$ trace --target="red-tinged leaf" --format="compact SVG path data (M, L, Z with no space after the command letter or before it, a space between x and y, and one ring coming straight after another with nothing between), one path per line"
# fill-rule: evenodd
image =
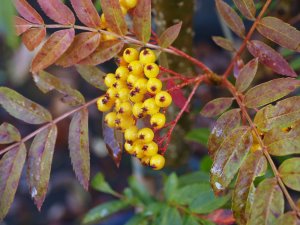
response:
M30 29L33 25L33 24L17 16L15 16L15 27L16 33L18 36Z
M255 18L256 8L253 0L233 0L233 1L239 10L243 15L244 16L250 20L254 20Z
M5 122L0 125L0 144L9 144L13 142L17 142L21 140L21 136L17 128L16 128L12 125L8 123Z
M223 19L232 31L236 33L238 36L243 37L244 37L245 33L245 28L242 20L236 12L226 3L222 0L216 0L216 6L219 13Z
M40 90L44 93L48 93L49 91L56 90L62 94L63 94L63 96L62 101L72 106L75 106L84 104L85 102L84 98L80 92L74 89L68 84L59 80L59 79L49 73L48 73L44 71L41 71L37 74L33 74L33 77L36 84Z
M79 62L79 64L86 65L96 65L100 64L109 60L118 54L122 49L124 45L124 44L122 41L118 40L108 40L110 41L106 41L100 42L100 45L98 47L91 55Z
M101 90L106 91L107 89L106 85L104 83L104 78L106 75L106 73L105 73L95 66L88 66L80 65L76 65L76 69L79 74L80 74L82 78L90 84L97 88Z
M56 22L60 24L64 24L66 25L71 24L75 24L75 17L72 11L64 4L63 4L61 0L37 0L42 9L49 18Z
M249 87L255 76L257 72L258 66L258 58L254 58L256 59L253 59L246 64L239 73L237 78L235 86L239 92L243 92Z
M164 48L167 48L173 44L173 43L177 38L180 32L182 26L182 22L179 23L174 25L168 28L163 32L159 38L159 45Z
M26 157L26 149L24 144L20 144L22 145L16 147L12 149L4 155L0 161L0 220L1 222L8 212L14 199L14 198L19 182Z
M266 132L274 128L286 128L292 125L297 121L300 120L300 96L293 96L295 97L288 98L278 102L274 106L272 105L268 105L257 112L257 113L254 119L254 122L259 129L264 132Z
M120 131L110 128L104 123L104 118L102 121L103 136L104 140L104 141L106 144L107 150L110 156L113 160L117 167L119 167L122 158L123 146L123 135ZM105 113L103 116L103 118L105 117Z
M252 194L253 182L256 177L264 175L267 169L268 164L264 156L262 151L258 151L249 154L246 158L241 166L240 170L238 174L237 179L234 190L232 202L232 209L234 213L234 217L236 218L238 224L246 224L249 218L249 214L247 214L247 208L251 208L253 201L251 194Z
M34 200L38 210L40 210L45 198L48 188L49 181L54 150L55 145L57 136L57 129L56 125L48 128L44 130L37 134L32 143L30 149L28 153L27 174L27 178L29 185L31 196Z
M296 51L300 52L300 31L290 25L290 24L286 23L279 19L274 17L264 17L260 22L257 27L257 29L262 35L283 47Z
M184 95L181 89L176 89L178 90L173 90L169 92L171 94L174 104L180 108L181 109L183 108L187 100ZM173 80L168 80L166 86L167 89L175 88L176 84ZM186 108L185 112L189 112L189 110L190 109Z
M151 0L145 0L141 1L138 1L133 13L133 30L138 40L139 40L145 43L149 42L151 35Z
M242 60L239 56L235 61L234 63L233 74L236 79L238 77L240 72L245 65L243 59Z
M42 18L34 8L30 6L30 4L26 1L28 0L14 0L15 5L17 10L20 15L28 21L35 24L43 24L44 22Z
M247 47L249 51L254 57L258 57L260 62L266 66L270 68L275 72L279 74L293 77L297 77L297 75L294 70L290 67L287 61L277 52L269 46L260 41L254 40L249 42L248 41Z
M240 168L241 165L248 153L252 144L252 137L251 132L249 127L242 126L235 129L228 135L220 146L215 155L213 164L210 172L211 176L210 181L214 191L217 193L224 191L228 186Z
M247 225L270 224L275 224L277 218L278 218L283 214L284 208L284 199L283 194L277 182L276 178L272 178L270 179L266 179L261 182L258 186L257 190L256 190L253 204L249 221L248 221Z
M69 143L70 155L74 171L79 181L83 186L87 190L88 190L90 175L90 157L89 148L88 125L88 110L85 108L80 111L74 114L70 125L69 136Z
M99 45L101 36L100 33L88 32L84 32L76 35L72 44L69 48L56 63L56 64L64 67L68 67L73 65L77 63L87 57L94 52Z
M245 97L244 101L246 106L250 108L255 108L268 104L277 100L287 95L292 92L297 88L300 86L300 81L292 78L278 78L280 79L275 79L258 85L250 89L245 95Z
M231 225L235 223L235 218L234 218L231 210L227 209L218 209L208 215L207 218L208 219L216 224L225 225ZM188 225L190 224L186 224L184 225Z
M33 60L31 67L31 72L36 73L46 68L56 62L56 60L60 58L60 57L69 47L72 43L75 35L75 33L74 29L68 29L64 30L61 30L56 32L52 34L46 42L39 51Z
M99 15L91 0L70 0L73 8L80 21L85 25L89 27L98 28L101 26L100 19Z
M200 113L204 116L207 117L215 117L219 115L229 108L231 106L234 99L232 98L225 97L223 98L218 98L211 101L206 104L203 108Z
M294 190L299 191L300 191L300 158L298 157L294 157L296 158L291 158L286 160L280 165L279 170L280 176L285 185Z
M229 111L220 116L219 118L216 122L213 128L209 137L208 144L208 150L211 157L213 159L216 152L227 136L236 128L241 125L240 124L241 118L239 109L233 109Z
M220 47L226 50L231 51L235 51L235 49L233 43L229 40L223 37L217 36L213 36L212 38L215 43L216 44Z
M33 28L25 32L22 36L22 41L29 51L33 51L35 48L39 46L46 36L46 29L44 28Z
M293 211L289 212L288 212L280 216L277 220L275 224L276 225L300 225L300 221L297 216L297 214Z
M21 95L15 91L11 89L4 87L0 87L0 103L5 110L11 115L14 117L23 121L30 124L40 124L44 123L49 122L53 119L50 113L44 108L36 103L35 103Z

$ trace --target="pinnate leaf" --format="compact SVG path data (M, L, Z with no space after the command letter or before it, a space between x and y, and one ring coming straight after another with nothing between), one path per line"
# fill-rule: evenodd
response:
M212 38L215 43L220 47L226 50L231 51L235 51L235 49L233 43L229 40L223 37L217 36L213 36Z
M164 48L166 48L170 46L177 38L180 32L182 26L182 22L179 23L174 25L168 28L163 32L159 38L159 45Z
M266 66L270 68L275 72L279 74L288 76L292 77L296 77L297 75L294 70L290 67L287 61L277 52L269 46L262 42L257 40L253 40L253 41L248 42L247 47L249 51L254 57L258 57L260 62Z
M278 78L280 79L276 79L263 83L252 88L245 94L245 105L250 108L254 108L262 106L268 104L277 100L287 95L292 92L297 88L300 86L300 81L292 78Z
M176 225L181 225L183 224L181 216L177 209L175 207L171 207L167 205L164 207L163 207L159 217L157 219L154 224L167 225L171 225L169 224Z
M98 173L93 179L91 184L92 186L95 190L110 194L115 195L116 193L106 181L103 174L102 173Z
M18 36L25 32L33 26L33 24L17 16L15 16L15 27L16 33Z
M290 25L275 17L265 17L261 19L261 20L258 24L257 29L262 35L283 47L296 51L300 52L300 31Z
M234 99L233 98L223 97L222 98L218 98L211 101L207 103L201 111L201 114L206 117L215 117L219 115L229 108L231 106Z
M214 161L211 170L211 184L213 188L216 193L220 192L226 189L240 168L241 165L248 153L252 144L252 136L249 127L242 126L237 128L230 133L223 142L220 146L215 155Z
M216 0L216 6L219 13L231 30L241 37L244 37L245 33L245 28L242 20L236 12L226 3L222 0Z
M76 69L79 74L80 74L82 78L90 84L99 89L104 91L108 89L104 83L104 78L106 74L105 73L95 66L76 65Z
M61 30L54 33L49 38L39 51L33 60L31 67L31 72L36 73L46 68L56 62L60 57L69 47L73 41L75 33L74 29L64 29L66 30Z
M249 87L255 76L258 68L258 58L255 58L248 62L241 70L238 75L235 86L239 92L243 92Z
M285 185L294 190L299 191L300 191L300 158L298 157L294 157L296 158L291 158L286 160L280 165L279 170L280 176Z
M184 95L182 90L180 89L170 90L169 92L172 97L174 104L180 108L181 109L183 108L187 100ZM176 83L172 80L168 80L166 84L166 88L169 89L171 89L175 87L176 85ZM188 106L185 111L188 112L189 112Z
M270 179L266 179L261 182L258 186L257 190L256 190L253 204L251 212L250 218L247 224L251 225L264 224L275 224L276 219L282 215L284 210L284 199L283 194L277 182L276 178L272 178Z
M15 91L11 89L4 87L0 87L0 103L5 110L11 115L14 117L23 121L30 124L40 124L48 122L52 120L52 117L50 113L45 109L41 106L36 103L35 103L21 95Z
M14 199L15 194L18 186L19 181L25 161L26 157L26 149L24 144L22 144L12 149L5 154L0 161L0 222L5 217Z
M255 19L256 8L253 0L233 0L233 1L242 14L247 18L251 20Z
M44 28L34 28L27 30L22 36L22 41L29 51L33 51L35 48L39 46L46 36L46 29Z
M88 189L90 176L90 156L89 147L88 124L88 111L85 107L80 111L75 113L73 117L70 125L69 134L69 145L70 155L74 171L79 181L86 190Z
M73 8L80 21L85 25L89 27L98 28L101 26L100 22L100 18L98 13L91 0L70 0Z
M288 225L286 224L293 225L298 225L300 224L300 220L298 218L295 212L288 212L280 216L277 220L275 224L278 225Z
M44 22L42 18L38 13L27 1L28 0L14 0L15 5L17 10L20 15L28 21L35 24L43 24Z
M13 142L17 142L21 140L21 136L17 128L16 128L12 125L8 123L5 122L0 125L0 144L9 144Z
M64 24L66 25L71 24L75 24L75 17L72 11L64 4L63 4L61 0L37 0L42 9L49 18L56 22L60 24Z
M136 6L133 12L133 30L138 40L142 41L142 42L146 43L150 40L151 34L151 0L145 0L141 1L138 1Z
M49 181L54 150L56 140L57 136L57 129L56 125L48 128L44 130L37 134L32 143L28 154L27 175L31 196L34 200L37 207L40 210L45 198L48 189L48 185Z

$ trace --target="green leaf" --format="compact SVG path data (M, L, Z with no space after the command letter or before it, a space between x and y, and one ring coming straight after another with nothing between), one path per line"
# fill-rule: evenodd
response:
M0 163L0 220L1 222L8 212L14 199L15 194L18 186L23 167L26 157L26 148L24 144L22 144L14 148L9 151L1 158Z
M184 219L183 225L199 225L199 224L196 218L192 216L188 216L185 218Z
M256 177L262 175L266 172L267 168L267 162L262 152L263 151L258 151L249 154L246 158L241 166L237 179L234 190L232 202L232 209L234 214L235 220L236 218L238 224L246 224L249 218L249 214L247 214L247 210L251 208L253 202L252 193L254 187L253 182Z
M148 204L153 201L150 195L148 190L146 188L142 183L137 181L135 177L130 177L128 183L129 181L129 186L133 191L136 197L143 203Z
M217 193L226 189L240 168L241 165L248 153L252 144L252 137L251 132L249 127L243 126L235 129L228 135L224 141L220 146L216 153L211 171L211 183L214 190Z
M117 212L128 207L129 206L127 202L116 200L115 201L111 201L100 205L92 209L87 213L83 219L82 224L84 225L91 224L95 224L99 222Z
M76 69L79 74L80 74L82 78L90 84L99 89L104 91L108 89L104 83L104 78L106 75L106 73L105 73L95 66L76 65Z
M137 37L137 39L145 43L148 43L150 39L151 35L151 0L144 0L142 1L137 1L137 4L133 12L133 30L135 34Z
M156 225L183 225L183 222L181 217L180 214L176 208L171 207L167 205L162 209L162 211L160 215L156 220L154 223Z
M294 157L296 158L291 158L286 160L280 165L279 170L280 176L285 185L294 190L299 191L300 191L300 158L298 157Z
M241 118L239 109L233 109L220 116L219 118L216 122L213 128L209 137L208 144L208 150L211 157L214 158L214 156L216 152L225 139L232 131L233 130L240 125Z
M84 98L80 92L74 89L68 84L64 82L63 82L51 74L45 71L41 71L37 74L33 74L33 77L35 82L38 87L43 93L47 93L50 91L55 90L62 94L63 94L63 96L62 101L72 106L75 106L84 104L85 102Z
M210 156L206 155L207 156L202 157L200 161L200 169L201 171L209 173L213 163L213 161Z
M292 78L278 78L280 79L276 79L263 83L252 88L245 94L245 105L250 108L254 108L262 106L268 104L288 95L290 93L300 86L300 81Z
M180 176L178 180L179 187L182 187L188 185L200 183L205 183L209 182L209 175L206 173L202 171L198 171L196 172L195 172Z
M219 115L225 111L231 106L234 99L235 98L221 97L223 98L218 98L211 101L206 104L203 108L200 113L204 116L207 117L215 117Z
M145 219L145 216L141 214L137 214L135 215L128 221L127 221L125 225L146 225L148 224L147 219L146 217Z
M249 87L255 76L257 72L258 64L258 58L254 58L245 65L241 70L237 78L235 86L239 92L243 92Z
M253 0L233 0L233 1L239 10L242 14L244 16L250 20L254 20L255 19L255 15L256 11L255 5Z
M9 144L13 142L19 142L21 140L21 136L17 128L16 128L12 125L8 123L5 122L0 125L0 144Z
M163 32L159 38L159 45L163 48L167 48L173 44L173 43L177 38L180 32L182 26L182 22L179 23L174 25L168 28Z
M53 119L50 113L44 108L36 103L35 103L21 95L15 91L11 89L4 87L0 87L0 103L5 110L11 115L14 117L23 121L30 124L40 124L44 123L49 122Z
M215 43L216 44L220 47L226 50L234 52L235 50L233 43L229 40L223 37L217 36L213 36L212 38Z
M50 175L53 156L57 135L57 128L55 124L47 129L46 129L37 134L32 143L28 153L27 174L27 178L29 185L31 196L34 200L37 207L40 211L45 198L47 193Z
M297 216L295 212L291 211L292 212L288 212L280 216L277 220L275 224L278 225L299 225L300 223L300 221Z
M257 190L256 190L253 204L249 221L248 221L247 225L270 224L275 224L277 218L283 214L284 208L284 199L283 194L277 182L276 177L271 179L267 179L261 182L258 186Z
M194 141L199 143L205 146L207 146L208 141L210 133L210 130L207 128L200 128L192 130L186 134L185 138L190 141Z
M299 70L300 68L300 57L297 57L297 58L293 60L290 62L290 66L295 70Z
M97 173L93 179L91 184L92 186L95 190L103 192L108 194L115 195L116 193L111 187L108 183L109 182L106 182L103 174L101 173Z
M176 174L175 173L171 173L173 174L169 175L165 183L164 188L164 193L166 197L167 200L169 200L172 195L176 190L178 186L178 178Z

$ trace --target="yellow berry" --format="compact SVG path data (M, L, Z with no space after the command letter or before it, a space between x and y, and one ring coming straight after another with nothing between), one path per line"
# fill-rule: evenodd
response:
M108 127L113 128L115 127L115 123L116 117L117 116L116 112L112 112L108 113L105 117L104 122Z
M138 93L145 94L147 91L147 84L148 80L144 78L140 78L135 82L134 87L134 88Z
M136 140L137 140L138 136L137 137L138 129L136 126L133 126L129 127L129 128L125 130L124 137L127 142L132 143Z
M127 88L122 88L118 90L118 97L122 102L127 101L129 100L129 96L130 90Z
M137 5L137 0L120 0L120 4L128 9L132 9L133 8Z
M132 112L135 117L139 119L143 118L145 116L145 112L143 108L143 103L141 102L137 102L139 103L136 103L133 105Z
M121 107L122 101L120 99L116 99L115 102L114 108L117 113L120 109L120 105Z
M133 144L133 152L134 152L133 154L138 158L143 158L144 156L144 154L142 148L143 144L139 141L135 141Z
M129 99L133 102L135 103L140 102L142 102L144 98L144 95L135 91L136 90L131 90L129 95Z
M156 57L155 53L151 50L147 48L143 50L142 50L139 55L139 60L142 64L153 63L156 61Z
M102 96L97 100L97 106L99 111L105 112L110 110L113 104L111 104L113 103L106 98L108 97Z
M163 168L165 164L165 160L164 156L160 155L161 154L157 154L153 156L152 156L150 160L150 166L155 170L159 170Z
M145 127L147 128L143 128L138 131L138 137L142 142L147 143L151 142L153 140L154 136L154 131L153 133L152 129Z
M153 115L152 114L150 121L151 126L156 129L160 129L165 125L166 119L165 115L161 113L157 113Z
M128 10L127 8L121 5L121 10L123 15L126 15Z
M134 61L133 60L130 64L129 62L128 68L129 72L136 76L141 76L143 74L144 70L143 64L137 60Z
M168 92L164 91L160 91L160 92L156 94L155 99L156 104L160 107L168 107L172 102L172 98L170 94Z
M112 88L112 86L116 81L115 74L111 73L109 73L105 76L104 81L105 85L110 88L111 86Z
M139 53L136 49L132 48L126 48L123 53L123 57L126 62L129 63L131 62L139 59Z
M140 78L130 73L129 74L127 80L127 85L129 88L133 88L133 87L138 79Z
M155 94L161 91L162 87L162 83L161 80L160 80L156 78L150 78L147 83L147 91L152 94Z
M116 69L115 74L115 78L118 80L126 81L128 76L129 72L128 68L124 66L120 66Z
M144 150L144 155L149 157L152 156L156 155L158 152L158 145L154 142L152 140L152 142L144 144L142 147L143 152Z
M152 115L158 113L160 109L160 107L156 105L155 100L154 98L148 98L150 99L146 99L143 104L143 108L146 113L150 115Z
M111 86L114 88L118 90L122 88L127 88L127 85L125 81L121 80L116 80L116 82Z
M124 131L128 128L134 125L135 124L135 120L131 117L133 116L124 115L122 114L117 114L115 122L116 124L116 128L120 130Z
M134 152L133 145L131 143L125 142L124 146L125 150L128 154L133 154Z
M143 165L145 166L149 166L151 157L145 156L142 158L140 159L142 160L140 160Z
M120 105L118 112L119 114L130 115L132 114L132 107L131 103L127 101L128 102L122 102Z
M106 92L106 94L107 98L111 100L111 101L115 101L116 97L117 99L118 93L117 89L113 88L109 88Z
M154 78L158 76L160 70L159 69L158 65L155 63L147 63L144 68L144 73L146 77L150 78Z
M116 61L117 65L119 66L123 66L127 67L128 65L128 63L124 60L123 56L121 56L117 58Z

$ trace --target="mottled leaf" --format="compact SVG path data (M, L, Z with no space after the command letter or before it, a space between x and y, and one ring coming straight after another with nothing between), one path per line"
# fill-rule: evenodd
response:
M107 73L105 73L95 66L92 66L76 65L76 69L79 74L80 74L82 78L90 84L99 89L104 91L108 89L104 83L104 78L106 74Z
M292 212L288 212L280 216L277 220L275 224L276 225L300 225L300 221L297 216L296 213L291 211Z
M56 62L57 58L58 60L62 54L68 49L72 42L74 38L75 32L73 28L71 29L67 29L58 31L52 34L46 42L39 51L33 60L31 67L31 72L35 73L46 68Z
M239 92L243 92L249 87L255 76L258 68L258 58L255 58L248 62L240 71L237 78L235 86Z
M287 61L277 52L269 46L262 42L257 40L253 40L253 41L248 42L247 47L249 51L254 57L258 57L260 62L266 66L270 68L275 72L279 74L293 77L297 77L297 75L294 70L290 67Z
M91 0L70 0L73 8L80 21L85 25L89 27L98 28L101 26L100 19L99 15Z
M40 211L45 198L48 189L48 185L49 181L54 150L55 145L57 136L57 129L56 125L48 128L38 133L34 139L31 145L30 149L28 153L27 174L27 178L29 185L31 196L34 200L37 207Z
M249 215L247 215L246 210L247 207L251 208L253 201L251 194L251 190L253 187L253 182L256 177L263 175L266 171L268 165L262 151L258 151L249 154L246 158L241 166L237 179L234 190L232 202L232 209L234 213L234 217L236 218L238 224L246 224L249 218Z
M35 24L43 24L44 22L42 18L34 8L30 6L30 4L25 0L14 0L15 5L17 10L20 15L28 21Z
M18 36L25 32L33 26L33 24L17 16L15 16L15 27L16 33Z
M115 195L117 194L106 181L103 174L101 173L97 173L93 179L91 183L92 186L95 190L103 192L109 194Z
M256 8L253 0L233 0L233 1L242 14L247 18L251 20L255 19Z
M232 131L233 130L240 125L241 118L239 109L233 109L223 114L216 122L213 128L209 137L208 144L208 150L211 157L214 158L214 156L216 152L219 148L222 143L225 139Z
M124 44L122 41L118 40L110 40L106 41L100 42L100 44L93 53L86 58L79 62L79 64L88 65L96 65L100 64L109 60L118 54L122 49L124 45Z
M145 0L141 1L138 1L136 6L133 12L133 30L138 40L142 41L142 42L146 43L150 40L151 34L151 0Z
M220 47L226 50L231 51L235 51L235 49L233 43L229 40L223 37L217 36L213 36L212 38L215 43L216 44Z
M119 1L120 0L101 0L101 4L103 12L105 16L106 22L109 29L115 33L121 35L126 35L127 31L127 24L126 24L124 15L122 13L121 7Z
M60 24L64 24L66 25L71 24L75 24L75 17L72 11L60 0L37 0L40 6L47 16L54 21Z
M0 87L0 103L5 110L11 115L14 117L23 121L30 124L40 124L44 123L49 122L53 119L50 113L45 109L41 106L35 103L21 95L15 91L11 89L4 87Z
M29 51L33 51L35 48L39 46L46 36L46 29L44 28L34 28L27 30L22 36L22 41Z
M12 125L8 123L5 122L0 125L0 144L9 144L13 142L17 142L21 140L21 136L17 128L16 128Z
M288 95L290 93L300 86L300 81L292 78L278 78L280 79L275 79L258 85L250 89L245 95L245 105L250 108L255 108L268 104Z
M249 127L242 126L237 128L230 133L223 142L220 146L215 155L214 161L211 170L211 183L214 190L217 193L226 189L240 168L241 165L248 153L252 144L252 136Z
M88 124L88 111L85 107L80 111L75 113L73 117L70 125L69 134L69 143L70 155L74 171L79 181L87 191L89 185L90 173L90 158L89 147Z
M238 36L243 37L244 37L245 33L245 28L242 20L236 12L226 3L222 0L216 0L216 6L218 11L220 15L232 31L236 33Z
M260 21L257 26L257 29L262 35L283 47L296 51L300 52L300 31L290 25L275 17L265 17L260 20Z
M294 190L299 191L300 191L300 158L298 157L294 157L296 158L291 158L286 160L280 165L279 170L280 176L285 185Z
M163 32L159 38L159 45L164 48L167 48L173 44L173 43L177 38L180 32L182 26L182 22L179 23L174 25L168 28Z
M26 157L26 149L24 144L22 144L12 149L5 154L0 161L0 220L1 222L8 212L14 199L15 194L17 189L24 164Z
M169 91L169 92L172 97L174 104L180 108L181 109L183 108L187 100L184 95L182 90L180 89L175 89L177 90L173 90ZM174 80L168 80L166 84L166 88L168 89L172 89L172 88L176 87L176 82L175 84ZM185 110L185 112L189 112L188 106Z
M218 98L211 101L206 104L203 108L200 113L204 116L207 117L215 117L221 114L225 111L231 106L234 99L235 98L221 97L223 98Z
M250 218L247 225L270 224L275 224L276 219L282 215L284 210L284 199L283 194L277 182L276 178L272 178L270 179L265 179L259 184L255 194L255 196L251 212Z

